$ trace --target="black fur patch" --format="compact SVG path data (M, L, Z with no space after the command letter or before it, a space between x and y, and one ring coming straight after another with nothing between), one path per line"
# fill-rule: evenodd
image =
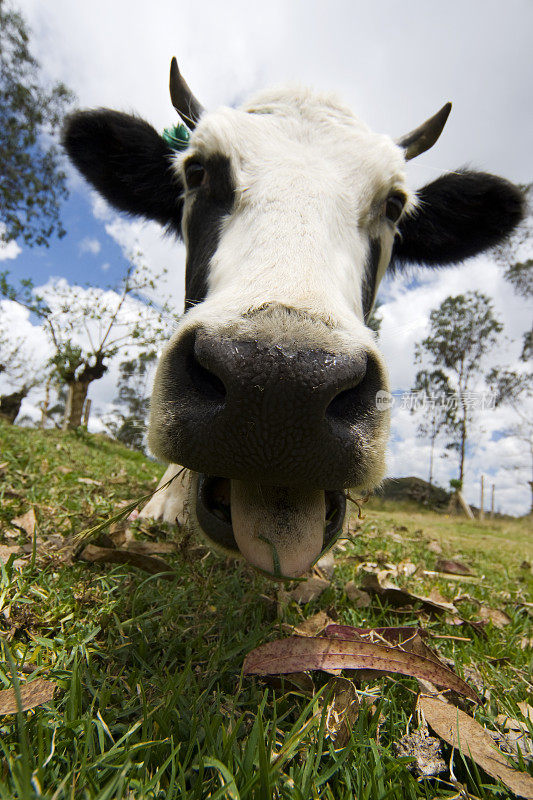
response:
M179 234L183 201L181 183L171 167L172 151L153 127L140 118L107 109L77 112L67 119L63 132L63 144L71 160L84 176L112 206L120 210L156 221Z
M363 315L366 322L371 310L374 300L376 288L376 283L377 273L381 256L381 244L379 240L371 238L369 245L369 252L363 278L362 293L362 303Z
M393 269L410 263L431 266L442 266L463 261L500 243L520 223L524 213L524 196L519 188L502 178L486 173L464 170L457 173L445 174L418 191L419 206L415 212L403 218L399 225L399 234L395 241L391 262Z
M218 245L222 219L231 212L234 200L234 185L231 173L229 159L221 154L210 158L203 162L207 175L206 184L195 190L195 196L191 210L187 216L187 253L185 303L186 310L204 300L207 292L207 282L210 263Z

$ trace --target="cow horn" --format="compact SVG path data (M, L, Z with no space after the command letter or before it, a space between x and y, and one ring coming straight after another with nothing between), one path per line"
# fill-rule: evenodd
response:
M433 116L414 130L402 137L396 143L405 149L405 159L410 160L424 152L432 147L438 139L443 129L451 110L452 104L448 102Z
M170 76L170 93L173 106L189 129L194 129L204 111L202 106L193 95L188 85L181 74L175 57L171 59Z

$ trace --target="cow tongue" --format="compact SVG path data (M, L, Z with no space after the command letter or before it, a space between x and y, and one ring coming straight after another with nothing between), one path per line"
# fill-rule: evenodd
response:
M325 526L325 494L323 490L266 486L261 484L231 480L231 514L234 537L241 553L252 565L277 577L296 577L307 571L319 556L323 546Z

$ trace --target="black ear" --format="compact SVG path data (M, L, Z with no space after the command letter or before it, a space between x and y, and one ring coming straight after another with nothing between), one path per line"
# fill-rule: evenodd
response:
M500 243L523 219L525 202L523 192L516 186L502 178L486 173L463 170L456 173L445 174L418 191L418 206L414 212L402 219L399 225L399 233L395 241L391 262L393 269L409 263L431 266L442 266L458 262L482 252Z
M63 144L71 160L84 176L112 206L120 210L156 221L172 228L179 234L182 208L182 186L171 166L173 152L158 133L145 121L137 117L106 109L78 112L68 117L63 132Z

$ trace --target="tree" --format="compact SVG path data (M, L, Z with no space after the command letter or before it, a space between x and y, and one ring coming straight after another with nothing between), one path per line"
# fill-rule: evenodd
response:
M504 326L494 316L492 303L488 297L478 292L468 292L461 295L446 298L437 309L430 312L430 334L414 348L417 361L427 359L432 367L442 370L448 379L455 397L456 413L453 425L448 429L453 438L449 445L459 453L459 472L458 479L463 485L465 456L469 428L473 418L477 399L472 390L476 381L483 377L483 358L496 342Z
M524 220L504 244L497 247L495 252L497 260L505 269L504 277L512 285L515 293L529 301L533 296L533 260L532 256L533 246L533 183L522 187L526 201L527 212ZM523 343L521 359L526 362L533 357L533 327L523 334Z
M65 233L59 218L60 202L67 195L65 174L61 167L62 153L54 138L73 99L72 93L61 82L48 86L41 76L39 64L31 54L28 29L22 16L9 8L4 0L0 0L0 241L7 242L21 237L27 245L46 245L53 234L61 236Z
M372 310L366 322L366 326L374 332L376 340L378 340L382 322L383 318L379 312L380 307L383 305L380 301L376 301Z
M117 412L118 419L107 423L114 437L131 448L142 450L143 446L150 400L148 383L157 358L156 352L152 350L147 352L141 352L136 358L124 361L119 366L120 375L118 386L119 391L115 403L126 410Z
M6 386L13 391L0 395L0 414L11 422L15 421L23 401L32 389L44 380L44 370L33 362L31 348L23 337L12 335L2 316L0 316L0 375L3 379L4 391Z
M433 371L423 370L417 373L413 390L417 401L410 408L411 413L423 412L424 416L417 429L417 435L430 439L430 454L428 483L432 487L433 479L434 450L436 441L443 430L453 431L456 424L456 410L453 396L453 392L447 377L439 368Z
M487 378L488 383L495 396L495 406L507 405L512 408L518 421L506 431L507 435L521 441L526 447L530 461L530 478L528 482L531 489L531 498L530 513L533 513L533 420L524 405L533 397L533 374L529 372L518 372L495 367L490 372ZM520 465L513 464L511 468L520 469Z
M40 295L30 279L21 280L18 291L9 283L6 271L0 274L0 294L26 307L40 319L53 350L50 362L55 376L69 388L63 425L64 429L77 428L80 424L90 384L106 374L110 360L119 353L128 354L153 347L168 336L177 319L167 303L160 307L146 298L146 294L154 290L157 282L163 275L152 277L146 268L130 265L118 286L113 290L70 286L63 280L57 281Z

